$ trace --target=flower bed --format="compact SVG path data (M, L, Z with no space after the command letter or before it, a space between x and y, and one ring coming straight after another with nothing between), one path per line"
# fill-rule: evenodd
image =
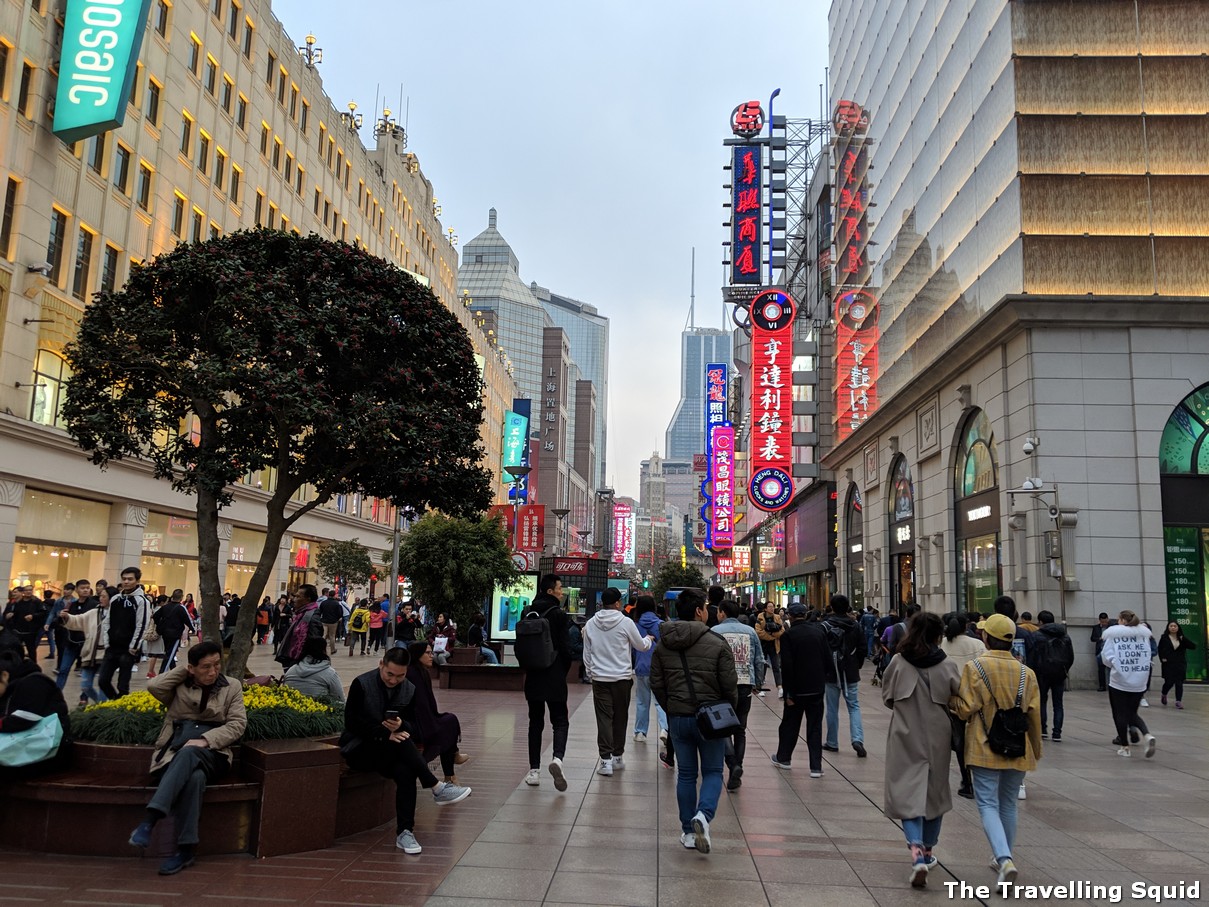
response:
M327 736L339 734L344 728L343 708L339 705L309 697L289 687L248 686L243 689L243 696L248 722L243 741ZM166 707L147 692L136 692L123 697L74 710L69 715L72 735L77 739L117 745L153 745L164 724Z

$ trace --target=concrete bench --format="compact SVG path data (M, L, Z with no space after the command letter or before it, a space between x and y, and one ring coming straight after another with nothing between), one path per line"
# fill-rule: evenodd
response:
M517 665L457 664L451 661L442 667L440 685L442 689L475 689L517 691L523 690L525 671Z

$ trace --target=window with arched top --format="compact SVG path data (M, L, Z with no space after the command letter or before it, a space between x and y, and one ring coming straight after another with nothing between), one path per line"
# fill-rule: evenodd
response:
M890 493L887 500L888 510L888 519L890 523L902 522L911 519L914 514L914 500L913 487L909 466L905 456L899 454L892 465L890 476Z
M996 444L990 421L983 410L975 410L967 418L960 438L955 467L954 485L955 497L959 499L987 491L997 486L997 461Z
M1209 433L1209 384L1191 393L1175 407L1166 424L1160 440L1160 473L1164 475L1209 475L1209 444L1205 443Z
M847 566L848 592L851 604L858 612L863 609L865 585L864 568L865 561L863 500L860 490L856 485L852 485L849 490L845 507L845 562Z
M63 428L67 427L61 416L61 412L65 397L66 383L74 373L66 362L59 354L46 349L39 349L36 355L32 380L33 388L31 403L30 420L36 423Z

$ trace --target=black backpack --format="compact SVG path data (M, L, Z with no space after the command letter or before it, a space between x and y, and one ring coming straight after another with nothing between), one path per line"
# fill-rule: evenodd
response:
M821 624L830 650L833 664L836 674L836 683L845 688L847 684L843 668L844 661L851 653L847 638L848 632L845 627L831 620L822 620Z
M550 621L542 614L532 609L519 619L515 628L514 653L519 666L527 670L543 670L553 665L558 654L553 644Z
M1033 643L1033 666L1036 673L1049 677L1064 677L1074 662L1073 646L1068 635L1064 635L1055 637L1040 633L1035 633Z
M975 658L972 663L986 685L996 707L991 724L987 726L984 714L980 711L980 716L987 738L988 747L995 753L1011 760L1025 756L1028 725L1027 716L1021 707L1026 683L1026 669L1021 665L1019 684L1014 704L1011 708L1003 709L994 698L993 688L980 662Z

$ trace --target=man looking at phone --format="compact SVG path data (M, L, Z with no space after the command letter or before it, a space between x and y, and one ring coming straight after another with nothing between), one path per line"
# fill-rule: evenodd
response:
M399 716L407 709L415 694L415 687L406 678L410 658L407 648L387 648L377 668L359 676L351 683L345 708L345 730L340 739L341 753L352 768L361 771L375 771L396 783L396 846L407 854L420 854L422 849L414 834L417 779L425 789L432 790L435 803L440 806L458 802L470 795L472 789L436 779L411 739L413 729Z

